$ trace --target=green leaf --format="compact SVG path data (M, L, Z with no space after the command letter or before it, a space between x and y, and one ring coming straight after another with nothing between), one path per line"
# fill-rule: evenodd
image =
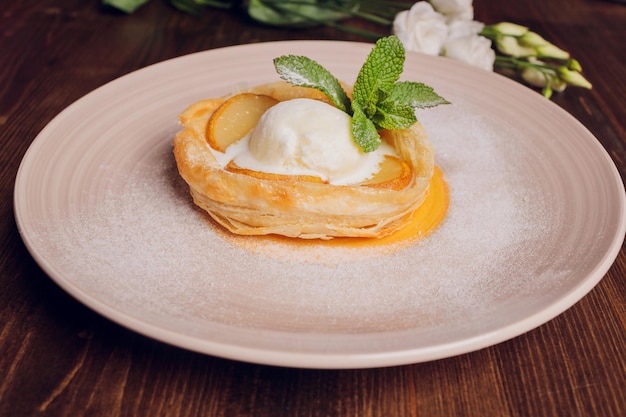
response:
M102 3L103 5L113 7L126 13L132 13L141 6L150 0L103 0Z
M397 102L401 102L409 105L415 108L423 109L437 106L443 104L449 104L449 102L435 92L433 88L422 83L407 81L396 83L390 91L389 98L388 99Z
M349 16L349 14L337 10L337 7L326 6L321 2L317 0L298 0L294 1L280 0L250 0L247 7L248 15L253 19L262 23L277 26L283 26L296 27L317 25L321 22L332 22Z
M170 4L179 10L189 14L195 15L199 15L202 11L202 7L197 4L194 0L170 0Z
M358 75L353 90L353 100L357 102L366 109L373 103L377 102L379 97L379 90L388 91L392 88L394 84L399 78L403 70L405 55L404 47L398 38L394 36L379 39L367 58Z
M200 15L204 8L204 7L208 6L223 9L227 9L231 8L235 6L236 0L170 0L170 3L176 8L182 11L192 15Z
M377 112L372 119L373 122L378 129L398 130L407 128L416 122L417 120L414 107L408 104L400 102L395 102L388 100L378 105Z
M286 55L274 59L274 65L278 73L282 79L294 85L318 89L329 97L334 105L344 112L349 113L351 108L349 98L337 79L327 70L315 61L307 57L303 56Z
M376 150L380 145L382 141L378 132L373 122L365 115L360 106L356 104L353 109L354 113L352 119L351 127L353 139L357 145L361 147L364 152L370 152Z

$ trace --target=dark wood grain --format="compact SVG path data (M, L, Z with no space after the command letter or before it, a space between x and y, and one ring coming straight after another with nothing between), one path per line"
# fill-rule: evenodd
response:
M130 17L101 8L98 1L27 0L1 3L0 10L0 256L0 416L474 416L625 416L626 410L626 253L623 249L605 278L580 302L550 322L517 338L476 352L442 360L408 366L362 370L321 370L289 369L242 363L198 354L156 342L118 326L81 305L53 283L32 260L20 238L13 216L13 187L20 160L39 131L64 108L88 92L126 73L163 60L198 51L244 43L290 39L335 39L361 41L365 39L328 28L293 30L257 26L238 14L212 9L197 18L173 11L165 0L154 0ZM554 0L506 2L475 0L476 19L489 23L506 20L526 25L578 57L594 90L570 89L552 99L578 119L599 139L626 178L626 5L596 0Z

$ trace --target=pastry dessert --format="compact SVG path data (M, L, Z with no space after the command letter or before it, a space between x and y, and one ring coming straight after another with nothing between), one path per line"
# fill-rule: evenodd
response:
M333 113L338 111L327 95L313 88L298 86L283 81L257 86L230 96L200 101L189 106L179 117L183 128L174 138L174 154L180 174L189 186L193 201L220 224L232 232L241 235L261 235L272 234L308 239L328 239L336 237L383 237L402 227L427 196L434 167L434 152L425 132L418 121L403 129L379 129L381 147L375 152L366 152L354 145L348 123ZM343 134L351 144L346 144L339 139ZM348 124L344 135L342 122Z

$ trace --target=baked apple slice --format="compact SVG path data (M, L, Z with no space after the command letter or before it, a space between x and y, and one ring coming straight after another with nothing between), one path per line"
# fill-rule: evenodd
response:
M410 166L405 162L395 156L389 155L385 155L385 159L381 162L379 170L369 179L357 185L361 185L376 188L383 188L393 190L401 190L407 187L410 183L412 179L412 172ZM241 167L231 160L224 169L230 172L247 175L256 178L264 180L292 181L299 182L304 181L318 183L326 183L323 179L317 176L311 175L292 175L263 172Z
M265 95L249 93L243 93L231 97L222 103L211 116L208 121L206 129L206 138L209 145L214 149L220 152L224 152L231 144L236 142L244 136L254 128L265 111L279 102L275 98Z
M377 188L384 188L394 190L401 190L407 187L411 182L413 175L410 166L405 162L395 156L390 155L386 155L380 166L380 170L371 178L363 182L362 185Z
M289 175L256 171L238 166L235 162L231 161L226 165L225 170L230 172L247 175L256 178L264 180L294 181L298 182L302 181L318 183L324 183L322 178L312 175Z

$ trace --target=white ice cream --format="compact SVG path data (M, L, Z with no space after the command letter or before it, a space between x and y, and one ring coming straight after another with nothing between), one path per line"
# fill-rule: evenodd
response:
M393 149L384 144L375 151L367 153L362 151L352 138L350 124L352 119L346 113L328 104L312 99L293 99L276 104L263 115L256 127L249 135L227 150L238 166L257 171L291 175L315 175L334 185L356 184L365 180L377 172L385 154L393 154Z

